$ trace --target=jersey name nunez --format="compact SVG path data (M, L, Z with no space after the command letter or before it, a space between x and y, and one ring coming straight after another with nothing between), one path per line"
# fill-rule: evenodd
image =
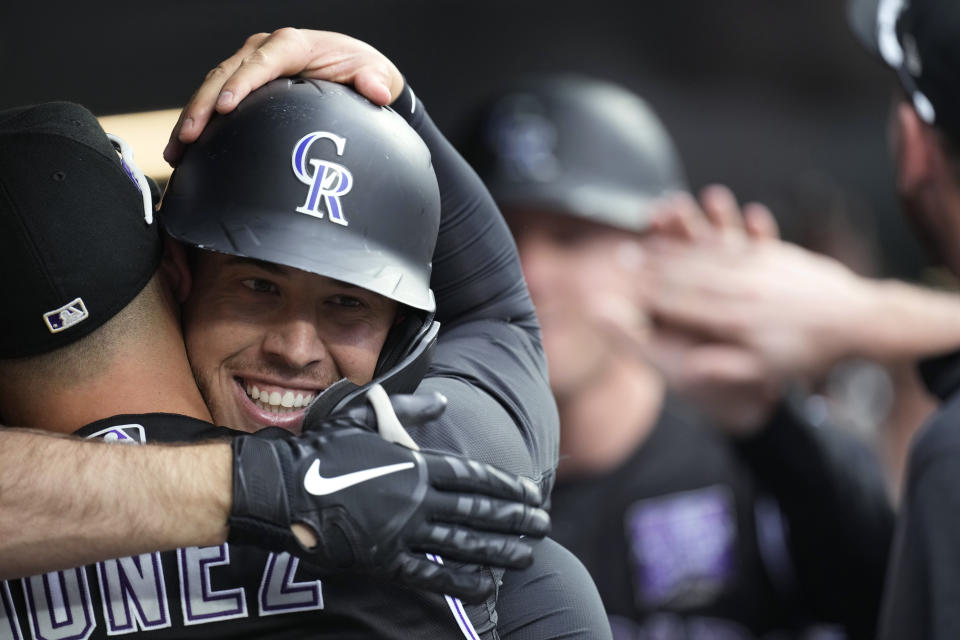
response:
M86 640L99 628L111 636L168 628L174 624L172 612L178 610L177 625L200 625L253 616L265 616L324 609L322 586L319 580L295 581L299 560L286 553L268 554L254 602L248 602L248 595L242 587L213 588L211 574L230 562L230 546L225 545L187 548L165 553L176 553L177 581L166 575L159 552L101 562L92 567L65 570L0 583L0 640ZM16 609L13 597L16 589L22 592L24 607ZM94 584L88 578L95 575Z

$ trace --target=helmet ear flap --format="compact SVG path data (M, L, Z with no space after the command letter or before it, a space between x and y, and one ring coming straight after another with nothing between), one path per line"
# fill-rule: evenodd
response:
M324 417L358 403L363 403L368 389L375 385L381 385L388 394L409 394L414 393L427 373L439 332L439 323L433 320L433 313L414 313L407 315L394 329L383 349L373 379L365 385L356 385L348 379L343 379L331 385L320 394L308 408L304 423L308 425ZM418 328L411 336L410 330L413 326Z
M434 313L427 314L408 307L400 307L397 312L398 320L390 330L381 351L374 373L374 377L380 376L395 366L415 348L420 338L430 327L433 321Z

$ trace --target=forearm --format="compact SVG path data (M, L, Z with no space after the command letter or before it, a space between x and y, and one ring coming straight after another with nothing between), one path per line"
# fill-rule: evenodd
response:
M231 490L231 458L229 443L178 446L105 444L23 430L0 428L0 578L6 579L91 563L96 561L179 547L218 544L225 540Z
M463 158L442 135L418 101L414 104L411 91L406 88L394 106L423 138L431 152L442 197L442 214L431 283L437 298L437 317L443 327L423 389L455 394L436 431L447 449L500 466L540 482L546 496L557 461L558 417L548 383L539 327L523 276L513 238L489 192ZM431 441L424 446L440 446Z
M938 291L894 280L883 280L873 284L877 301L876 310L871 317L863 318L863 324L850 329L856 336L857 355L881 361L900 360L916 360L960 349L960 296L954 293Z
M442 199L441 222L435 251L431 285L437 297L437 319L446 327L465 320L495 319L521 327L539 342L539 331L533 306L524 281L515 242L493 198L476 173L437 128L422 105L407 86L393 105L423 139L431 152Z

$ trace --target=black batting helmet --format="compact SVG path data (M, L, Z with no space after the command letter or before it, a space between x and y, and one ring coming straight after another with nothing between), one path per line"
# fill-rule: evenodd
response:
M581 217L628 230L641 231L648 225L651 201L672 191L688 189L674 145L658 118L642 99L613 83L573 75L546 75L523 78L498 95L481 112L464 147L465 154L502 207L534 207Z
M387 107L377 107L344 85L316 80L279 79L249 94L231 114L214 116L197 142L189 147L166 188L160 211L160 221L173 238L197 247L293 267L360 286L415 309L432 312L436 306L429 282L440 216L440 197L429 151L421 139L400 116Z

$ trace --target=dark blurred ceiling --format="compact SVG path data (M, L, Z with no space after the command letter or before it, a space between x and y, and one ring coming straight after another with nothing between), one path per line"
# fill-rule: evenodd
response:
M54 99L73 99L102 114L181 106L209 69L240 46L249 34L290 25L341 31L370 42L393 59L416 88L440 126L452 136L470 107L508 75L539 70L567 70L599 75L619 82L648 98L674 134L694 185L719 180L732 185L741 195L782 204L781 216L797 217L785 195L809 178L830 183L872 213L892 274L915 275L922 263L896 212L884 139L884 121L893 79L858 47L845 26L842 1L694 0L654 3L595 1L585 3L506 0L469 3L446 0L356 0L335 3L286 0L178 0L155 3L107 1L82 3L6 1L0 9L0 60L5 78L0 107Z

